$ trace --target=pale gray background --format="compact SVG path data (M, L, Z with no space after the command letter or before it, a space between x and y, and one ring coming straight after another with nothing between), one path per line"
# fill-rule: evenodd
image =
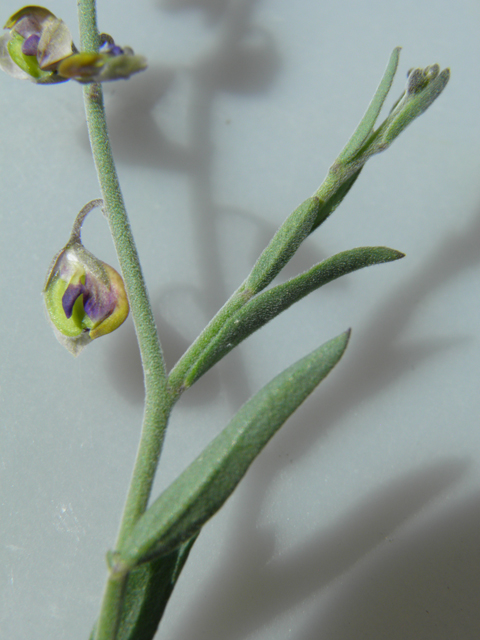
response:
M306 243L285 273L290 277L330 254L359 245L389 245L408 254L403 261L358 272L315 293L243 344L183 399L174 414L155 493L178 474L223 425L246 398L287 365L346 328L353 327L351 345L339 366L270 444L221 513L204 528L172 600L159 635L163 640L403 640L407 638L476 640L480 635L480 586L479 277L480 205L479 46L480 6L477 1L332 2L271 0L175 0L99 1L99 27L148 56L150 69L132 80L107 86L110 129L121 180L169 366L248 271L256 256L285 216L317 187L367 107L394 46L404 46L389 105L401 94L408 68L436 63L453 69L445 94L382 155L372 159L341 209ZM142 380L131 319L117 332L93 344L76 360L57 343L43 314L41 291L49 261L67 240L74 216L87 200L100 196L87 142L80 85L41 87L0 76L1 133L1 393L0 636L12 640L86 640L96 614L105 575L104 555L114 538L138 440L142 411ZM116 264L106 225L96 212L85 226L85 245L106 261ZM50 1L49 8L70 24L78 43L75 1ZM12 0L1 2L2 22L21 6Z

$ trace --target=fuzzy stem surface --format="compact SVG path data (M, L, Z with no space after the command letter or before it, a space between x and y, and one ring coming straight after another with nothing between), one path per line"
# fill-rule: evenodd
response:
M84 99L87 123L91 146L106 213L124 281L137 336L142 362L145 390L145 405L141 437L131 481L115 546L120 546L146 508L162 448L164 435L173 401L168 389L166 368L153 314L118 179L108 134L102 88L100 84L92 84L84 86ZM108 578L95 634L96 640L111 640L115 638L121 613L125 587L126 576L117 579ZM81 51L98 51L99 35L96 19L96 0L78 0Z

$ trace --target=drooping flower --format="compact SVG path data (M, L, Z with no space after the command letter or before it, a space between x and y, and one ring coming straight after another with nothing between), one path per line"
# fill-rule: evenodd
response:
M126 79L135 73L146 69L147 62L144 56L134 54L133 50L129 47L122 48L115 44L112 38L106 34L100 34L103 41L98 53L90 53L84 52L71 55L59 65L59 72L63 77L76 80L81 83L102 82L120 79Z
M28 79L36 83L45 84L63 82L67 79L59 75L58 70L59 63L76 52L70 32L66 24L45 8L37 6L27 6L15 13L7 22L4 28L8 30L0 39L0 68L15 78Z
M97 200L86 205L77 218L70 240L55 258L49 270L44 288L44 299L47 312L58 339L75 356L91 341L116 329L125 321L130 311L122 278L115 269L98 259L83 246L80 239L80 228L87 213L101 202Z
M10 17L5 26L6 32L0 39L0 68L15 78L27 79L40 84L52 84L72 79L82 83L102 82L128 78L133 74L143 70L148 66L144 56L136 55L130 47L122 48L116 45L112 37L106 34L100 34L100 48L98 53L86 52L79 53L74 44L69 30L65 23L44 7L36 6L26 6Z

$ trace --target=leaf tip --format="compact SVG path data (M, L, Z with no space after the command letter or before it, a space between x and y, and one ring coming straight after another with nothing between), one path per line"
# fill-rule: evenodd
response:
M395 261L404 258L406 254L400 251L393 249L388 249L389 252L388 261Z
M334 339L340 347L340 354L338 360L342 357L349 343L352 331L352 328L350 327Z

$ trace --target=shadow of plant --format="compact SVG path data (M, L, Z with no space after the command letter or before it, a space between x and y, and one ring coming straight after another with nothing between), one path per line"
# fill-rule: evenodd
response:
M297 640L312 640L325 636L332 640L403 640L407 638L420 638L424 640L438 640L442 638L461 638L465 640L476 640L480 635L480 619L478 615L478 594L480 590L480 554L478 542L480 534L480 496L476 494L456 504L451 508L442 510L392 544L387 544L353 572L345 586L339 588L330 608L310 620Z
M466 474L469 464L465 461L452 459L435 464L392 482L386 487L376 491L324 530L316 532L308 541L274 559L273 556L275 534L272 528L256 528L239 517L221 561L222 570L204 587L196 605L188 610L176 631L179 637L192 637L196 629L202 632L195 637L216 640L241 640L326 587L362 560L389 547L388 539L400 527L411 521ZM357 628L342 636L343 630L349 626L341 619L340 606L331 613L341 631L330 638L370 637L357 635ZM318 630L331 629L320 620L314 633L311 626L302 639L318 638ZM359 594L348 591L348 599L358 598L364 603L365 589ZM475 519L478 537L480 522L477 515ZM443 546L437 544L433 547L439 554ZM479 552L470 544L468 553ZM377 571L383 575L386 569L376 566ZM391 637L389 633L372 637ZM424 637L406 634L402 637ZM255 543L251 544L254 527ZM442 520L449 518L442 513ZM430 531L436 527L429 524Z
M107 102L108 119L114 153L121 161L185 173L188 181L193 235L197 244L197 275L201 281L197 291L183 283L175 286L175 297L170 289L153 296L155 308L163 311L170 300L186 302L192 307L189 326L178 322L174 308L165 318L162 311L155 313L168 363L173 364L189 345L192 339L230 295L223 278L224 266L221 259L221 248L215 240L218 236L218 227L226 212L234 212L252 222L269 240L275 229L262 232L266 224L257 216L219 203L215 196L214 183L212 113L217 96L224 91L248 94L267 91L277 75L280 63L274 41L266 31L253 24L253 13L257 0L236 0L225 4L218 21L214 40L206 53L202 54L185 69L154 69L155 84L146 72L143 80L115 87L115 97L110 108ZM186 143L177 143L161 132L154 117L154 110L176 78L186 74L188 78L188 93L186 113ZM135 338L132 333L121 350L115 350L108 365L115 385L132 402L141 402L143 398L143 381L138 358ZM235 364L225 371L225 386L233 406L239 403L237 399L251 395L239 355L234 354L229 360ZM218 384L214 384L212 393L207 392L207 384L203 383L203 402L218 390ZM190 402L201 396L191 390ZM202 318L206 321L200 326L197 318Z
M206 12L219 28L218 38L208 53L180 72L188 74L191 97L187 107L187 142L180 145L159 131L152 112L181 70L158 71L159 86L137 104L134 92L112 107L112 135L117 151L125 161L158 166L163 169L186 172L188 179L194 235L198 244L199 287L181 285L154 295L156 315L168 361L173 364L196 334L198 318L209 319L229 295L224 282L222 256L216 239L219 220L233 209L218 202L214 192L212 114L216 97L221 91L256 92L268 90L278 67L278 58L270 36L251 27L251 12L255 2L180 1L168 3L178 9L194 6ZM359 510L346 516L328 532L320 532L301 548L273 563L274 530L258 529L257 524L267 488L286 463L268 448L262 456L262 465L254 466L255 489L243 494L222 573L213 577L210 588L203 589L197 605L185 617L178 636L189 637L200 627L205 638L224 640L245 636L330 583L383 542L384 537L404 522L408 522L420 509L464 474L466 464L451 461L420 471L412 478L403 479L368 499ZM386 301L372 310L370 327L362 336L347 366L336 372L337 384L327 399L320 390L302 410L301 422L281 435L283 443L296 463L345 413L352 412L359 402L378 394L410 370L458 344L462 337L424 338L418 343L406 344L403 338L419 304L467 269L479 266L480 221L478 217L461 232L452 233L423 263L422 268L400 286L395 287ZM121 350L113 352L108 364L113 382L131 401L140 402L143 397L141 367L131 367L137 351L133 333ZM252 393L237 351L221 364L222 384L229 390L231 405L236 407ZM219 390L218 367L205 376L201 395L189 392L192 404L208 403ZM234 209L235 214L254 224L254 234L268 242L273 230L252 213ZM324 623L341 637L345 628L332 609L331 618ZM185 326L181 325L176 307L181 308L188 299L191 310ZM132 140L149 140L131 153ZM315 635L313 628L305 630L305 640ZM125 122L132 122L132 130L125 132ZM140 108L140 117L129 118ZM227 575L235 575L235 580L225 580Z
M203 12L206 20L212 23L215 23L222 19L225 13L233 3L232 0L156 0L159 7L165 10L175 12L193 9Z

